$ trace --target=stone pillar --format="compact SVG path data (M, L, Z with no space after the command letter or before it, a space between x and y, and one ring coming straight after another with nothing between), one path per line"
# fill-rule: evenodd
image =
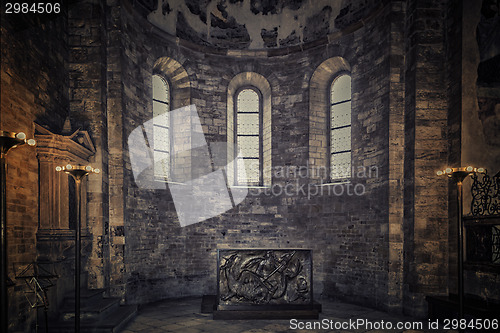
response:
M436 177L436 171L447 165L447 125L448 113L447 84L445 67L446 49L445 29L446 3L411 0L407 2L406 18L405 55L406 68L405 77L405 110L404 219L404 243L403 247L404 257L404 309L407 314L422 317L426 315L426 307L425 296L448 293L448 222L446 198L448 194L447 179Z
M109 275L107 255L108 251L109 219L108 157L107 128L107 115L106 106L108 93L107 88L107 40L112 37L108 36L106 28L107 7L106 1L90 0L82 0L71 5L68 14L69 79L70 89L70 117L74 125L88 130L95 144L96 151L91 160L92 166L100 169L101 173L88 178L88 201L89 209L88 226L92 234L92 248L86 269L88 273L88 287L93 288L107 288L109 284Z
M125 217L124 194L124 142L127 138L123 134L123 114L126 109L124 104L123 79L126 74L122 73L123 59L122 22L123 18L121 2L114 0L107 0L106 5L106 27L107 39L106 50L107 56L106 60L108 64L106 82L106 131L108 154L108 180L109 206L107 231L108 243L105 249L108 253L102 253L108 263L107 270L110 295L125 299L125 267L124 263L125 241L125 234L124 221Z
M404 36L406 5L406 1L394 0L391 4L391 30L390 79L389 132L389 256L388 289L388 311L402 312L403 296L403 248L404 198L403 194L404 178L404 109L405 87L405 57L404 52L405 48Z

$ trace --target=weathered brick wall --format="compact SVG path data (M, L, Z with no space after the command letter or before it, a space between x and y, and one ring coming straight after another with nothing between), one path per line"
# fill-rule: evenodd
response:
M461 124L462 120L462 97L462 51L463 43L462 38L463 32L463 28L461 23L463 7L462 1L450 1L447 8L448 12L446 26L447 31L448 47L446 54L447 59L448 91L448 156L447 166L459 166L461 163L461 138L462 128ZM448 199L449 197L448 211L449 223L448 227L449 257L449 292L453 293L457 293L458 282L457 279L458 260L457 249L457 217L456 200L457 190L450 180Z
M240 72L255 72L265 77L271 85L272 103L272 166L297 168L307 165L309 146L308 128L309 80L316 67L329 57L342 56L351 62L353 79L353 153L355 166L377 166L378 177L354 180L365 185L365 195L359 196L318 194L310 198L299 190L303 183L307 192L308 179L292 173L284 177L274 176L273 184L283 187L287 184L299 184L298 193L292 196L259 194L249 196L238 206L223 214L200 223L181 228L169 190L147 190L138 188L134 181L128 154L133 152L124 146L125 166L123 178L125 216L123 232L125 245L123 278L126 283L125 296L128 302L141 303L168 297L214 293L216 285L216 248L249 247L313 248L317 295L340 297L383 308L387 308L388 202L389 46L389 6L360 30L302 52L290 51L288 55L247 57L227 55L208 49L178 45L166 36L151 31L147 24L124 6L122 10L123 46L123 137L125 141L133 129L152 118L151 93L151 75L155 59L167 56L179 62L188 73L191 84L191 102L196 105L207 140L211 142L226 142L226 91L229 81Z
M490 52L489 60L484 59L485 50L484 45L479 45L479 40L484 40L488 29L484 28L485 15L484 10L489 4L485 1L464 1L462 6L457 6L457 24L462 27L460 48L458 52L461 62L461 70L457 79L459 83L460 91L456 94L461 117L455 117L455 128L460 128L459 137L453 143L453 150L461 150L456 163L465 166L470 165L486 168L491 177L500 171L500 142L499 138L500 128L500 115L497 110L500 106L499 98L500 88L498 64L499 51ZM465 293L475 295L479 298L500 301L500 273L486 265L474 265L466 263L464 267L464 285ZM470 177L464 181L464 215L471 215L470 203L472 198L471 191L472 181ZM453 192L450 219L452 225L456 225L456 192ZM453 258L450 254L450 266L456 267L456 240L454 240ZM456 283L456 270L450 273L451 281ZM456 227L452 235L456 239ZM491 28L490 34L495 32L495 28ZM480 25L484 26L479 32ZM490 65L484 66L488 61ZM495 57L491 58L492 52Z
M390 91L389 96L390 100L389 113L389 180L388 235L389 239L388 270L388 309L392 311L401 311L403 295L404 261L403 251L404 245L403 221L404 215L404 167L405 139L404 127L405 91L405 45L406 1L392 1L390 17L391 27L390 36Z
M412 0L406 2L407 7L405 37L405 96L404 119L405 129L404 134L405 144L404 167L404 219L405 223L403 224L404 242L403 246L404 268L403 303L410 304L414 301L409 295L410 290L415 283L417 278L415 270L413 269L415 260L413 252L414 218L414 205L413 200L415 193L414 187L415 173L415 147L411 143L415 141L415 132L414 128L415 118L415 102L416 98L415 83L416 54L415 41L415 21L416 1Z
M108 39L107 31L105 7L103 1L86 0L71 4L68 16L68 43L69 53L68 62L70 93L70 116L73 129L81 128L88 131L96 148L96 153L89 161L92 166L101 170L101 174L93 174L88 177L88 222L81 227L88 228L92 235L92 245L87 266L89 287L102 288L108 286L106 266L108 237L107 233L109 216L108 201L108 144L107 133L108 129L106 107L107 100L111 98L110 94L107 89L107 54L106 43Z
M448 274L447 262L448 250L448 226L447 205L441 201L447 196L447 180L436 176L436 171L445 166L448 160L447 153L447 101L445 61L444 20L446 14L444 3L412 0L407 2L406 56L405 121L405 190L404 231L405 236L404 247L405 268L404 283L404 310L409 314L423 317L426 313L425 295L430 294L443 293L447 292Z
M47 126L55 131L60 131L68 114L68 83L66 65L64 61L67 57L66 10L54 16L7 15L2 12L1 23L1 99L0 126L1 130L17 132L24 131L29 139L34 137L34 121ZM16 286L9 289L9 329L28 332L34 319L35 311L31 308L24 295L25 288L22 283L14 278L20 268L36 259L36 233L38 225L38 164L34 147L23 146L15 149L7 154L7 205L8 269L9 277L16 282Z
M457 67L461 62L456 41L461 25L454 20L457 11L450 2L392 1L367 22L348 29L350 33L331 35L306 46L263 52L228 51L210 48L175 39L148 25L128 3L109 2L108 35L108 121L111 195L110 216L110 276L113 294L120 295L131 302L145 302L167 297L214 292L216 249L222 247L302 247L315 249L316 290L317 295L331 295L419 316L425 315L424 295L446 293L449 275L453 268L447 266L449 252L448 241L453 244L452 229L448 230L446 216L447 205L439 204L446 195L446 180L435 178L435 171L457 158L456 142L461 129L456 119ZM360 197L321 194L310 198L300 193L290 196L257 194L248 198L232 210L199 224L181 229L169 190L147 190L138 188L133 179L129 156L133 151L127 144L128 135L138 126L152 118L151 95L151 77L156 61L164 56L183 66L172 73L188 75L189 90L184 91L179 105L196 104L206 137L209 142L224 142L227 138L227 87L233 76L243 72L256 72L271 84L272 106L272 166L297 168L306 165L310 157L308 126L309 120L310 80L313 72L323 61L336 56L346 58L353 72L353 166L377 166L379 173L376 179L354 180L365 185L366 194ZM292 174L281 177L275 176L273 182L278 188L289 184L308 185L309 180Z
M353 184L363 184L367 193L361 196L325 196L319 200L321 205L317 221L313 219L308 229L314 229L317 223L320 226L309 240L310 244L316 241L315 237L324 238L324 252L318 246L319 258L325 258L322 269L317 270L324 280L325 294L386 309L388 305L388 223L389 127L389 111L390 99L389 90L390 12L388 5L373 21L351 35L334 43L349 49L352 54L346 57L352 64L352 136L352 163L355 168L376 166L378 173L377 177L353 179Z
M498 97L500 93L499 66L499 51L497 46L485 46L485 39L492 38L497 41L493 44L498 45L498 37L489 37L496 33L497 29L492 27L485 28L488 17L486 8L491 7L488 1L477 1L473 2L463 1L463 12L459 14L462 19L462 52L461 85L462 89L461 102L462 107L461 136L461 162L465 165L477 165L488 169L491 176L500 171L500 161L499 118L498 111L500 102ZM469 201L470 196L466 193L464 203ZM465 213L470 212L467 206ZM498 19L498 14L493 19Z

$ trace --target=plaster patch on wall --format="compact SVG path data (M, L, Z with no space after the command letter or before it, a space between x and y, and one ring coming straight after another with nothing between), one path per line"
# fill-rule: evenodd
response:
M276 40L281 41L285 40L295 32L298 38L298 43L303 42L304 38L303 32L309 17L315 15L326 6L332 6L334 15L332 15L329 23L330 29L334 26L334 19L340 10L340 2L328 0L308 0L302 7L297 10L292 10L288 8L284 8L281 12L275 15L253 14L250 9L250 1L247 0L242 3L242 6L228 6L227 10L230 15L236 18L238 22L245 24L251 39L250 49L257 49L264 48L264 42L261 36L261 29L271 30L277 26L278 35Z
M207 25L201 21L199 16L192 13L184 1L180 0L159 0L159 5L155 11L151 12L148 16L148 20L153 24L170 34L176 36L177 16L179 12L183 13L187 23L188 23L191 28L200 33L206 33ZM164 11L164 7L170 9Z
M481 8L481 13L479 22L476 31L476 36L478 47L480 61L477 67L478 76L476 81L479 110L478 114L482 124L486 143L491 146L500 147L500 136L499 132L500 124L500 79L499 75L500 71L500 3L492 0L483 0Z

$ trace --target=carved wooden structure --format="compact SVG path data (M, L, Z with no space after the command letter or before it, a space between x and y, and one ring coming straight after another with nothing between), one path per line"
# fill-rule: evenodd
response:
M62 134L56 134L35 123L37 145L36 150L39 163L39 226L37 234L37 242L38 262L54 262L57 273L60 277L58 281L54 293L49 294L50 304L61 304L65 294L74 288L73 283L75 270L74 269L75 223L76 224L74 181L67 174L56 171L56 166L70 163L86 165L90 157L96 152L89 135L86 131L77 130L71 133L67 130ZM83 262L84 264L90 243L90 234L87 227L86 206L87 200L82 200L82 248ZM87 193L87 181L83 180L82 185L82 193ZM53 306L49 311L56 311L57 306Z

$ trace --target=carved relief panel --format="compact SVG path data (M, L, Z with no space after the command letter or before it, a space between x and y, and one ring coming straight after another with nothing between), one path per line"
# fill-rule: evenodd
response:
M278 306L283 308L292 307L311 306L313 301L312 286L312 259L311 250L291 249L242 249L234 250L218 250L218 286L217 305L220 310L225 309L240 308L250 306Z

